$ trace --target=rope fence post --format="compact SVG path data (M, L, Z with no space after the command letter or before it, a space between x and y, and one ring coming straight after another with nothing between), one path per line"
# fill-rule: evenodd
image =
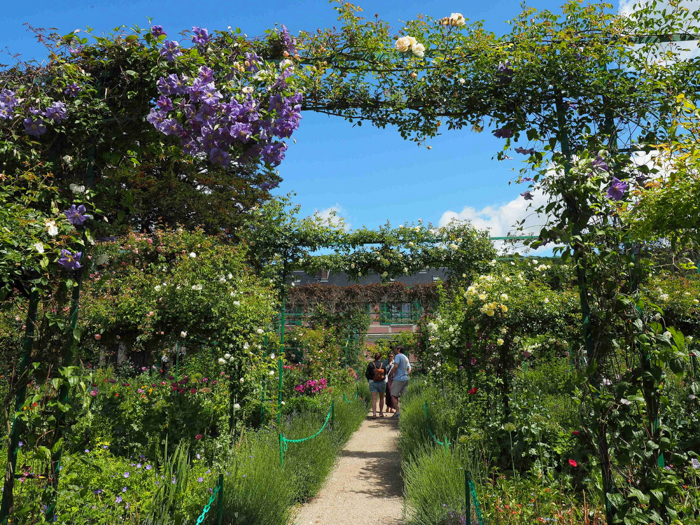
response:
M223 492L224 492L223 488L224 476L223 474L219 474L219 479L218 484L219 490L218 497L217 520L217 525L221 525L223 520Z
M331 426L334 426L335 418L334 401L333 401L331 405Z
M465 514L466 520L467 525L471 525L471 503L470 480L470 474L467 468L464 469L465 477L465 506L466 510Z

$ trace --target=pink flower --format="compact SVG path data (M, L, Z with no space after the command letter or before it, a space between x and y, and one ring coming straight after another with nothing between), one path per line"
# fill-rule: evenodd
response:
M98 342L101 338L101 334L95 334L94 337Z
M201 434L197 434L195 437L196 440L200 440L202 439L202 435Z
M96 390L92 390L91 392L90 390L90 394L93 398L94 397L98 394L98 391Z
M575 460L571 459L568 460L570 466L575 467L577 467L577 462Z

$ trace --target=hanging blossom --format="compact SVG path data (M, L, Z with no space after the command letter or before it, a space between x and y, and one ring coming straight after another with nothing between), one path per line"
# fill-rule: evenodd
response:
M613 181L612 185L608 188L607 193L608 198L615 201L620 201L624 196L625 191L628 189L629 185L625 182L613 177Z
M61 252L61 256L58 260L57 263L67 270L76 270L81 268L80 260L83 252L78 252L72 253L66 249L62 249Z
M92 215L85 214L86 210L85 206L81 204L77 207L73 204L69 209L64 212L69 222L75 226L82 226L86 219L92 219Z
M286 87L286 80L292 73L292 67L286 68L271 88L272 95L267 104L255 97L251 88L242 94L236 93L227 101L214 80L214 71L203 65L194 79L174 74L160 78L156 86L162 95L146 119L162 133L179 137L186 154L193 155L205 153L211 162L227 167L233 160L244 163L256 162L260 159L273 167L279 165L284 158L287 144L274 138L289 138L298 127L301 119L301 92L286 97L282 92ZM258 72L259 57L253 53L246 53L245 68L253 73ZM231 155L231 148L237 148L240 152L234 159ZM170 113L176 111L183 115L182 122ZM180 99L176 107L171 97Z

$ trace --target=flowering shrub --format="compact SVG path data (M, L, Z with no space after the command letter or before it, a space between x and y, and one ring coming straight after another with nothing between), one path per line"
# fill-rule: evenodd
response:
M304 383L299 384L294 387L295 392L304 395L312 396L327 389L328 387L326 378L322 378L318 380L308 380Z

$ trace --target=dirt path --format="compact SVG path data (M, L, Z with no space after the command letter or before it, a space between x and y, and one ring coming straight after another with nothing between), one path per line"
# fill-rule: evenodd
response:
M399 434L397 418L381 418L371 420L371 411L369 417L351 437L337 459L335 468L317 497L301 507L296 519L296 525L356 525L366 523L375 523L385 525L402 525L403 485L401 477L401 458L397 446Z

